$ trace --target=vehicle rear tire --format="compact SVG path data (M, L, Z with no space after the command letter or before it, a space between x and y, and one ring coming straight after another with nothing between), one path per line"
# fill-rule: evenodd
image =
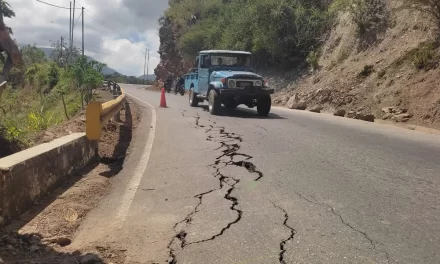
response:
M269 114L271 107L271 99L270 95L264 95L260 97L259 96L257 103L257 111L260 116L266 116Z
M189 103L191 107L197 107L199 101L197 97L197 93L194 92L194 88L191 88L189 94Z
M185 92L185 91L184 87L181 87L180 92L181 96L184 96Z
M216 90L215 89L211 89L208 96L209 108L209 112L213 115L218 115L220 111L221 107L221 104L220 99Z

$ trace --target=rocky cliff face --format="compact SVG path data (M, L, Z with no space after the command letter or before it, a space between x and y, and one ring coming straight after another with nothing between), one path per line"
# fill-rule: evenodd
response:
M159 52L161 61L157 66L154 71L157 80L164 80L169 74L173 74L175 76L180 76L188 72L192 66L192 62L189 61L182 56L179 51L177 45L177 41L179 37L179 31L169 18L164 16L159 19L160 28L159 31L160 43Z

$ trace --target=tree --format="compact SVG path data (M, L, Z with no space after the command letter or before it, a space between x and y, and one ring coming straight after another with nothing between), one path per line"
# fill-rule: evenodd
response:
M89 62L92 68L96 70L97 72L102 73L103 68L107 66L106 64L93 60Z
M55 87L58 83L60 78L59 69L56 64L57 63L52 62L49 69L48 76L48 82L49 88L50 90Z
M81 101L83 109L84 107L84 100L87 104L92 100L93 96L93 90L99 87L103 80L103 75L92 67L96 63L89 63L86 56L80 56L75 62L70 69L72 75L77 85L81 92Z
M183 0L170 0L168 9L159 20L159 33L160 43L159 52L161 60L154 73L160 78L171 71L177 73L187 71L196 54L203 49L222 49L245 50L253 52L257 67L277 67L285 69L296 67L305 61L310 52L322 43L324 36L332 26L331 16L328 10L329 0L282 0ZM367 0L371 1L382 1L380 0Z
M15 13L10 7L9 3L5 2L6 1L1 1L2 7L2 13L3 17L11 18L15 17ZM10 27L6 27L11 35L14 33Z
M60 41L56 41L51 44L52 50L53 48L50 58L54 61L60 66L62 66L66 64L68 60L68 48L64 46L62 47L61 48L61 43ZM75 46L73 46L72 49L72 62L75 62L81 55L81 50Z
M35 44L33 45L28 45L22 48L20 51L22 54L24 62L26 66L29 66L36 63L42 63L47 61L45 54L43 50L35 46Z

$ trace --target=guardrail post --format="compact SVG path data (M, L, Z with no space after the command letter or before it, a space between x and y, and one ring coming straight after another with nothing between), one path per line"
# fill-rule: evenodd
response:
M115 99L101 104L100 102L90 102L87 107L86 112L86 135L89 140L99 140L101 136L102 131L102 127L106 125L112 118L116 122L122 122L120 115L121 110L125 108L126 101L125 96L126 96L122 88L118 87L113 89L112 90L113 94L115 97Z
M115 99L119 96L117 90L115 86L112 91L113 95L114 100Z
M86 135L89 140L99 140L101 135L101 130L100 117L102 109L101 104L100 102L91 102L87 105L86 112Z

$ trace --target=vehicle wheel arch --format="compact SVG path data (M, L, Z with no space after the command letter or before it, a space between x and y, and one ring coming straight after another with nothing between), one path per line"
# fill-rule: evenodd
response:
M217 91L217 93L219 93L218 89L212 84L209 84L207 92L206 96L207 94L207 97L212 89L213 91L213 89Z

